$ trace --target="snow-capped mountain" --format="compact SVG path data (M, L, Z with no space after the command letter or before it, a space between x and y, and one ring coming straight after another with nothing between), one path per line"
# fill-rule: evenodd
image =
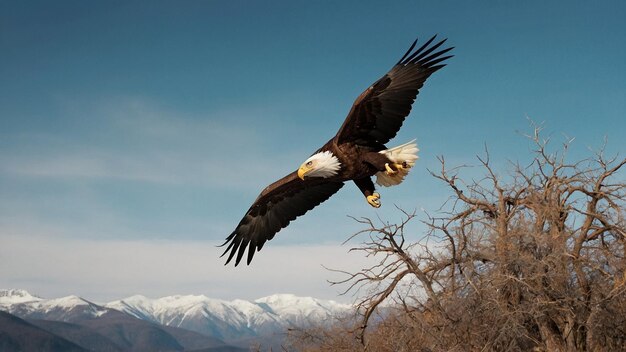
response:
M76 296L70 296L54 299L45 299L34 296L23 290L0 290L0 350L4 351L8 345L10 350L58 351L128 352L143 351L205 351L219 352L243 351L247 350L227 344L220 339L176 327L167 326L140 319L120 311L99 305Z
M0 291L0 305L7 305L21 303L29 302L38 301L42 300L42 298L35 296L31 294L25 290L17 289L5 289Z
M300 327L331 322L333 317L344 316L352 311L352 306L330 301L287 294L280 294L264 297L253 301L239 300L228 301L210 298L203 295L177 295L153 299L137 295L101 305L96 304L78 296L70 296L53 299L46 299L35 296L23 290L0 290L0 309L22 318L51 320L76 323L81 321L97 319L104 315L119 314L123 313L150 323L189 330L227 341L232 341L281 334L291 327Z
M5 311L17 316L34 319L42 319L68 322L88 318L98 317L109 311L109 309L96 304L74 295L53 299L45 299L32 295L24 290L0 290L0 310Z
M165 325L178 327L229 340L235 338L240 338L271 334L295 326L301 327L324 322L336 316L344 315L351 310L351 306L331 301L320 300L309 297L299 297L287 294L279 294L258 299L254 301L239 300L227 301L210 298L202 295L198 296L189 295L185 296L176 295L155 299L151 299L141 296L134 296L108 303L106 307L122 311L138 318Z

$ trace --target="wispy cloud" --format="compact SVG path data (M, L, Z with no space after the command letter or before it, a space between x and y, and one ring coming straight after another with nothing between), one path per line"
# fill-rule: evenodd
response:
M235 154L215 154L199 155L194 151L187 153L180 151L163 151L155 150L143 153L131 152L124 154L108 150L69 150L57 149L45 151L47 155L1 155L0 173L24 177L74 180L79 179L107 179L123 181L134 181L173 185L182 184L218 188L246 187L251 175L268 177L276 175L276 170L284 169L287 162L274 159L266 159L256 158L243 149Z
M0 173L16 176L61 179L107 179L169 184L182 184L221 188L226 187L246 187L250 176L276 178L276 170L291 170L284 165L296 164L289 152L273 155L268 152L269 144L260 144L261 137L258 131L236 122L239 116L244 117L261 113L254 108L193 114L187 114L162 108L155 104L139 99L123 99L104 103L81 105L65 103L67 113L76 117L88 114L90 120L97 121L94 126L82 127L84 131L70 135L59 134L25 133L14 137L12 143L0 152Z
M350 302L351 298L338 296L341 287L331 287L326 280L341 278L321 266L349 270L356 270L366 263L366 258L356 254L347 253L349 247L336 245L294 246L270 246L264 249L251 266L223 266L223 258L218 257L222 249L215 247L216 243L197 241L156 241L86 240L29 236L0 236L0 287L21 287L48 298L72 294L77 294L102 302L138 293L153 297L175 294L205 294L212 297L228 299L238 298L251 299L275 293L282 292Z

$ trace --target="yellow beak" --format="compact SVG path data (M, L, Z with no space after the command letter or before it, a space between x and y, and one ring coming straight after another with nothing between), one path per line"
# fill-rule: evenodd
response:
M304 167L300 167L298 170L298 174L297 172L299 178L303 180L304 180L304 177L307 172L307 171Z

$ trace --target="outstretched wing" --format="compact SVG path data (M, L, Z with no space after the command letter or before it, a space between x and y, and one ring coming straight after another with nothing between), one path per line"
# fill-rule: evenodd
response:
M356 100L347 117L336 136L339 143L352 142L362 145L375 146L383 145L397 134L405 118L411 112L411 106L425 81L431 74L445 66L442 62L453 55L441 56L454 48L451 48L435 51L446 41L445 39L431 46L436 36L429 40L417 50L413 51L416 44L417 39L405 54L389 72L364 91Z
M228 245L222 256L230 252L226 264L228 264L237 252L235 267L239 264L247 248L248 252L247 259L249 265L255 252L261 250L265 242L272 239L276 233L289 224L289 222L304 214L329 198L343 186L343 182L329 181L322 178L313 178L302 180L293 172L264 189L252 205L233 232L227 237L225 243L221 246Z

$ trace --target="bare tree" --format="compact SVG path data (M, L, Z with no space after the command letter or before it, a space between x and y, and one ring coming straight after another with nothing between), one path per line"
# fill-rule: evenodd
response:
M357 219L366 228L353 236L367 237L363 244L351 250L377 258L375 265L347 275L346 279L333 284L347 284L347 292L359 291L362 295L356 305L361 316L358 323L350 327L301 332L293 337L305 350L440 351L605 351L626 350L626 184L616 179L622 176L626 159L607 159L602 149L591 158L572 163L566 161L569 140L559 152L548 152L548 140L541 139L539 127L534 126L534 133L528 136L535 147L533 162L526 166L514 164L510 174L499 176L493 168L487 151L478 159L485 175L483 179L464 182L460 175L464 168L449 168L441 156L441 170L430 173L449 187L452 195L445 211L424 221L428 229L420 241L409 243L405 237L406 225L416 217L415 213L404 212L404 222L393 224ZM372 319L384 303L386 308L379 319Z

